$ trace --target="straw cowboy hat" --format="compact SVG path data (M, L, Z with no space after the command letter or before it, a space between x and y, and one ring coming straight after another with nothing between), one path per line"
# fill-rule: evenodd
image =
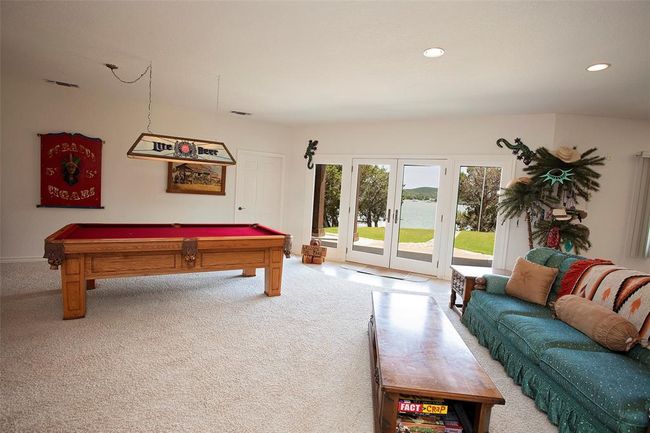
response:
M531 178L527 176L523 176L511 180L506 186L506 188L509 188L513 186L518 183L529 184L533 181L532 180Z
M571 148L567 146L561 146L551 152L551 153L559 159L566 163L573 163L579 161L581 158L580 154L577 151L575 147Z

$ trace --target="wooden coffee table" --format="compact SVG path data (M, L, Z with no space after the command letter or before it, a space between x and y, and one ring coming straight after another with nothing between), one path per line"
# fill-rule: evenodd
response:
M451 289L449 307L462 316L465 308L470 299L472 291L475 285L475 279L486 274L494 274L510 276L511 272L509 270L496 268L458 265L451 265L452 272ZM457 294L462 299L462 303L456 303Z
M373 312L369 324L370 356L373 375L373 399L375 418L375 432L380 433L395 433L398 414L398 404L400 397L420 397L426 399L438 399L460 406L468 416L470 425L465 426L465 432L488 433L491 410L494 404L505 404L504 398L464 343L449 320L431 297L411 294L373 292Z

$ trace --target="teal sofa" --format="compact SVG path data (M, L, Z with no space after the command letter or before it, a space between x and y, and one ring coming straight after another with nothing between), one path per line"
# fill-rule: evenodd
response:
M508 278L496 275L486 275L486 290L474 290L462 318L464 324L503 366L516 383L520 385L524 394L534 399L537 407L546 413L551 422L558 426L560 433L650 433L650 350L637 346L625 354L610 351L563 322L554 318L550 307L534 304L506 295L505 288ZM537 248L528 252L525 259L539 264L560 269L549 296L549 302L554 301L557 296L562 276L579 257L562 253L548 248Z

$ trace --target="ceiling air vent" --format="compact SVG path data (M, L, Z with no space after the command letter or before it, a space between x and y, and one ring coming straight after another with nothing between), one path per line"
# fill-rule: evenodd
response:
M47 79L44 80L44 81L51 84L54 84L65 87L78 88L79 88L79 85L72 83L70 83L59 81Z
M229 112L232 114L234 114L242 116L248 116L252 115L252 113L240 111L233 110Z

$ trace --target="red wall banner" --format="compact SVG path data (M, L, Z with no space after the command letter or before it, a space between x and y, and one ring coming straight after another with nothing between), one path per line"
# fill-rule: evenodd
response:
M41 202L39 207L65 207L88 208L101 208L101 154L103 141L98 138L87 137L81 134L59 133L39 134L41 139Z

